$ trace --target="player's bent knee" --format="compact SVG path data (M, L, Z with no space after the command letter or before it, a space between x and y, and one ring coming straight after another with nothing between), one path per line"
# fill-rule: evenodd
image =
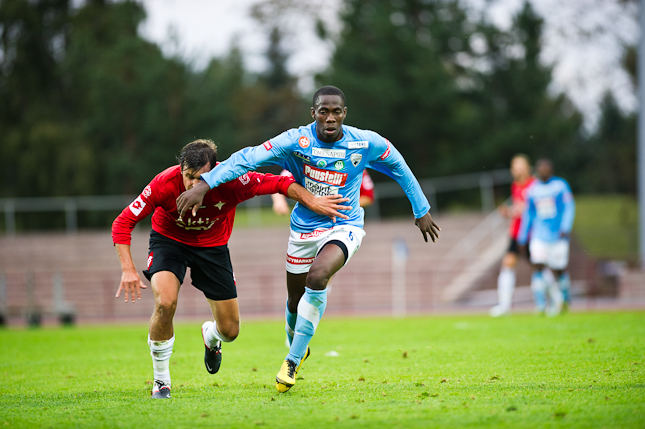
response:
M313 270L309 272L307 277L306 286L311 289L318 290L324 290L329 282L330 277L321 272L321 270Z
M232 322L219 325L218 323L217 328L221 336L225 338L227 342L231 342L235 340L238 336L240 331L240 326L239 322L235 323L236 322Z

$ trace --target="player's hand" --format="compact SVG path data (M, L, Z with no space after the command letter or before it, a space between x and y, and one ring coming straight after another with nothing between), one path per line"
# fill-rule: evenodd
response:
M198 210L202 203L204 197L210 189L209 185L201 180L189 190L182 193L176 200L177 206L177 210L179 214L179 219L182 219L186 212L191 208L193 216L196 216Z
M340 194L329 195L316 197L307 202L306 206L313 211L318 214L330 217L335 224L336 218L345 219L350 219L347 215L340 213L339 210L351 210L353 206L342 205L342 203L348 202L350 198L345 198Z
M417 225L421 231L423 235L425 242L429 242L427 236L428 234L434 243L439 237L438 231L442 231L439 227L433 220L429 212L421 218L415 219L415 225Z
M290 214L290 208L285 197L281 194L271 194L273 204L272 208L275 213L282 216Z
M123 271L120 284L115 296L117 298L119 297L122 291L124 291L124 302L128 303L128 295L130 295L132 304L137 300L134 299L141 299L141 289L146 289L147 287L143 282L140 277L136 271Z

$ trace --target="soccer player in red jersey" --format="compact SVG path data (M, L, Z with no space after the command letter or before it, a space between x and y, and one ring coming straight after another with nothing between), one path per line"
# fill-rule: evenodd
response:
M221 342L231 342L239 335L239 310L234 276L227 245L233 227L236 204L255 196L279 192L305 205L315 212L325 216L347 218L336 210L347 210L349 206L338 205L349 200L340 196L316 197L289 177L249 172L208 192L204 199L197 217L188 212L185 218L180 218L176 206L177 197L200 181L200 175L217 165L216 145L211 140L196 140L183 148L178 158L179 164L169 168L157 175L143 191L115 220L112 227L112 236L122 268L122 276L116 297L124 293L125 302L141 299L141 290L146 288L133 263L130 247L132 231L137 223L152 213L152 230L150 236L150 248L144 275L150 280L155 300L155 307L150 321L148 343L150 347L154 372L153 398L169 398L171 383L169 364L174 342L173 318L177 303L178 295L187 267L191 268L192 285L204 292L215 320L202 324L202 335L205 346L205 364L207 371L214 375L221 365Z
M360 190L360 195L359 202L360 206L364 208L370 206L374 201L374 184L367 170L364 170ZM281 194L277 193L271 195L273 206L273 211L279 215L289 215L291 211L285 197ZM294 176L287 170L282 170L281 175Z
M518 235L523 212L526 204L526 196L528 188L532 185L535 179L531 174L530 160L525 154L517 154L512 158L510 171L514 181L511 185L511 198L512 202L511 206L503 205L499 207L501 214L511 219L509 231L510 241L509 247L502 261L502 265L498 279L498 297L499 303L490 309L490 316L497 317L509 314L511 309L512 301L516 280L516 267L520 250L517 240Z

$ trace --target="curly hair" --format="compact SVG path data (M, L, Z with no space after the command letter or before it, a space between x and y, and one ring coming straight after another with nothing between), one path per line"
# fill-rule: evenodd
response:
M211 168L215 167L217 160L217 147L213 141L206 139L198 139L184 146L176 159L181 166L182 170L199 170L207 164L210 163Z

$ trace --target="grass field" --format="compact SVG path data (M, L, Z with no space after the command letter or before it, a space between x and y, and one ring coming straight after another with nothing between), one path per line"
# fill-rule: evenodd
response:
M287 394L277 394L272 381L286 353L282 321L244 322L241 335L234 344L225 345L221 373L213 376L205 372L199 322L177 325L175 351L171 360L173 399L152 401L149 396L152 373L145 325L0 330L0 427L129 427L146 428L203 427L305 427L420 427L645 428L645 313L573 314L551 319L522 315L497 320L479 316L441 316L401 319L327 319L322 322L312 343L313 354L300 371L298 383ZM336 357L326 355L337 351Z
M595 258L621 260L636 261L638 257L638 205L634 197L622 195L581 195L576 197L576 215L573 232L590 256Z

